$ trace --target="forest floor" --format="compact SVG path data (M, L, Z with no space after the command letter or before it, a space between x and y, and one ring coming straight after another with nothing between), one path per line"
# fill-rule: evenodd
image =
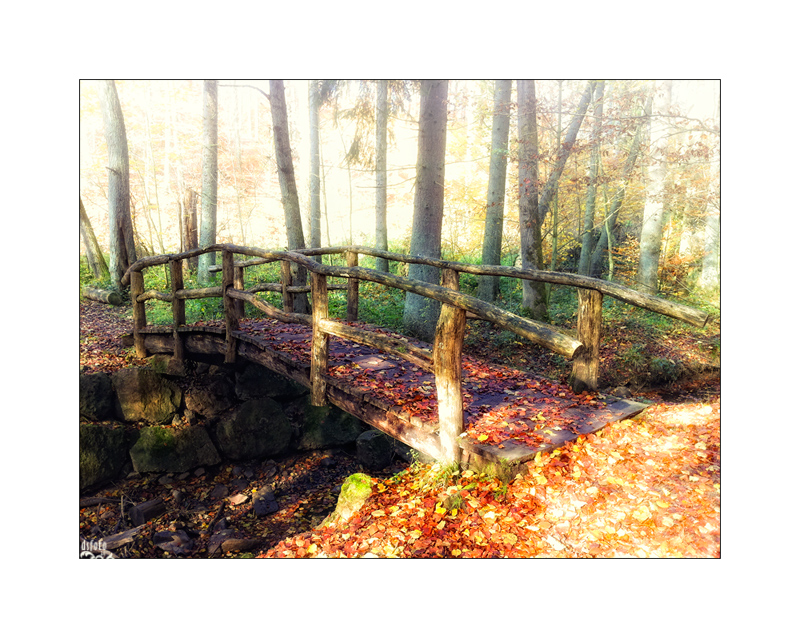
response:
M604 322L605 335L601 355L601 384L608 387L627 386L636 399L652 403L639 417L615 423L550 453L541 454L510 482L469 470L457 472L436 464L398 463L373 476L373 493L352 519L327 528L318 525L335 507L338 489L348 474L361 471L352 448L289 456L254 465L224 465L184 477L137 476L96 491L96 496L140 502L158 497L203 502L268 482L273 484L281 510L265 518L255 518L250 505L228 506L229 528L260 541L249 553L224 555L279 557L720 557L720 428L719 325L708 327L703 335L676 327L655 339L650 326L624 317ZM86 301L80 305L80 364L82 372L111 371L127 366L144 364L118 338L131 330L130 310ZM465 351L495 363L529 369L560 382L569 370L567 361L540 348L520 348L512 337L471 321ZM80 532L84 536L121 529L118 504L102 503L80 509ZM194 527L210 523L218 509L215 501L209 509L168 520L161 518L146 524L154 529ZM167 555L141 534L140 540L125 546L124 557L159 557ZM207 546L200 541L187 557L207 557Z

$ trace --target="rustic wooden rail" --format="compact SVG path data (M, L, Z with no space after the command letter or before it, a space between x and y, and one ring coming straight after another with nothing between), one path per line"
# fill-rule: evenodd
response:
M461 452L457 439L463 432L461 355L467 315L490 322L573 360L570 383L574 391L597 390L603 295L702 327L709 321L706 313L602 280L570 274L499 266L479 266L437 259L410 256L359 246L280 251L225 244L218 244L181 253L146 257L131 265L122 280L123 285L130 284L133 303L134 343L138 356L147 356L145 301L156 300L172 303L173 319L172 331L173 357L180 362L184 357L185 299L216 297L223 298L225 322L225 362L236 362L239 322L244 316L244 301L251 304L275 320L312 326L311 361L308 381L313 405L324 405L329 397L327 382L329 336L335 336L379 349L413 363L435 374L439 419L439 455L445 460L459 460ZM405 341L329 319L328 290L347 290L346 321L358 321L359 281L369 281L421 295L442 303L432 348L420 347ZM544 323L527 319L459 291L460 272L479 275L506 276L578 288L577 340ZM199 289L184 289L182 261L213 251L222 253L222 285ZM359 254L436 267L442 270L441 286L358 266ZM281 284L260 284L244 290L244 268L277 261L281 263ZM171 292L144 291L143 269L169 263ZM294 295L311 293L311 315L293 312ZM305 268L310 273L310 286L293 286L291 264ZM266 303L255 295L264 291L282 292L282 310ZM343 253L347 266L324 265L311 257ZM345 278L344 285L328 285L328 277ZM233 255L244 255L253 259L236 261Z

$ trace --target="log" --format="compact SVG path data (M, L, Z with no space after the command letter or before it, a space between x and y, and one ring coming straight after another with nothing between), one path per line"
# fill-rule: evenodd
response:
M328 334L342 338L364 345L370 346L410 362L429 372L433 371L432 353L430 349L421 348L410 343L405 339L398 337L392 337L339 323L332 320L326 319L319 322L319 327Z
M82 296L86 299L117 306L122 305L123 301L122 298L118 292L89 287L84 287L81 292Z
M461 449L458 444L458 437L462 434L464 426L462 388L462 357L463 341L466 323L466 310L443 303L435 332L433 355L434 370L437 393L439 432L445 463L459 462L461 458ZM458 291L458 273L450 268L442 272L444 286Z
M347 299L346 320L353 322L358 321L359 295L359 279L353 278L348 280L347 287ZM347 268L358 267L358 252L348 251L345 254Z
M312 296L312 316L313 320L312 329L311 354L311 402L313 406L326 406L326 384L325 375L327 371L329 347L329 336L320 326L321 322L328 319L328 300L327 281L325 276L312 272L311 276Z
M234 289L229 289L227 295L235 299L240 299L248 302L263 312L269 317L287 323L297 323L312 326L312 319L311 315L282 311L264 302L250 292L241 291Z
M173 323L173 335L174 343L173 358L181 364L184 360L184 353L183 340L178 331L179 327L183 326L186 322L185 311L185 301L179 297L177 293L183 288L183 265L180 260L170 261Z
M141 272L132 272L130 277L131 295L133 302L133 320L134 342L135 350L138 357L143 358L147 356L143 336L141 329L145 328L147 324L145 306L144 302L138 299L144 292L144 280Z

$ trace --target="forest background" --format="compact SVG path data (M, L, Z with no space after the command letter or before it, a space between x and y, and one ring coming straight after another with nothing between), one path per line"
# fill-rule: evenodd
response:
M552 196L539 212L539 268L588 272L580 254L595 251L593 273L670 296L684 297L699 289L715 305L719 276L719 81L608 81L595 88L586 116L576 113L586 92L586 81L536 81L535 171L532 176L542 200ZM455 80L448 85L444 200L440 244L444 258L480 262L511 265L523 263L526 247L520 245L520 166L528 170L521 153L517 86L510 81L511 93L503 104L511 125L506 148L492 148L492 126L498 109L495 82ZM358 244L376 245L376 81L286 81L285 88L293 162L307 246L312 245L309 107L312 84L319 93L320 221L317 241L323 245ZM131 208L138 255L172 252L181 249L180 219L202 190L203 81L116 81L129 148ZM268 95L268 81L219 81L218 86L218 173L216 241L273 248L286 247L287 240ZM420 101L418 81L388 82L388 139L386 163L386 224L390 250L408 253L412 240ZM107 157L103 122L96 83L81 82L80 195L101 246L108 249ZM487 193L492 155L503 154L507 169L499 202L502 230L499 255L486 262ZM580 126L573 145L563 145L568 126L577 121ZM645 252L655 253L650 280L643 279ZM611 245L612 259L597 260L596 244ZM562 160L564 147L572 152Z

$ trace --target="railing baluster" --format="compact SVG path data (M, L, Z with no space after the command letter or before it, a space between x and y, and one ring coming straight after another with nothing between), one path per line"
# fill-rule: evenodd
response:
M355 278L349 278L347 281L347 302L346 321L358 321L359 297L359 280ZM345 254L347 267L357 267L359 262L359 256L357 252L351 251L346 251Z
M178 362L182 363L184 360L184 347L182 335L179 333L178 328L186 323L185 312L185 300L178 297L177 293L183 289L183 260L174 260L170 262L173 323L173 341L174 345L173 354L173 358Z
M445 462L460 462L462 454L457 441L464 428L462 385L462 359L463 341L466 323L466 310L447 304L442 305L435 333L433 352L433 360L438 402L439 432ZM459 273L449 268L442 271L442 286L458 291L459 286Z
M223 276L222 285L226 332L226 346L225 363L234 363L236 360L236 341L233 332L239 329L239 322L236 311L235 304L235 300L227 294L229 288L234 288L234 276L233 253L227 250L223 252Z
M320 321L328 318L328 299L327 276L311 272L312 301L312 316L313 326L312 330L310 379L312 388L311 393L311 403L315 406L324 406L326 402L326 383L324 375L327 371L329 338L327 334L321 329Z
M236 266L234 269L234 288L238 290L244 290L244 267L240 266ZM236 299L234 304L236 313L237 319L242 319L246 317L246 307L244 303L241 299Z
M585 347L574 356L572 373L570 374L569 383L575 393L579 393L585 390L593 391L597 390L598 384L599 362L599 352L602 329L602 312L603 294L595 290L578 288L578 305L577 338Z
M291 262L287 261L281 261L281 274L283 311L289 313L294 311L293 304L293 293L288 291L288 287L292 285Z
M130 277L131 295L133 306L133 322L134 344L137 357L143 358L146 357L146 351L144 337L140 330L146 327L147 323L145 307L145 303L138 301L138 296L144 293L144 280L143 273L139 271L132 271Z

